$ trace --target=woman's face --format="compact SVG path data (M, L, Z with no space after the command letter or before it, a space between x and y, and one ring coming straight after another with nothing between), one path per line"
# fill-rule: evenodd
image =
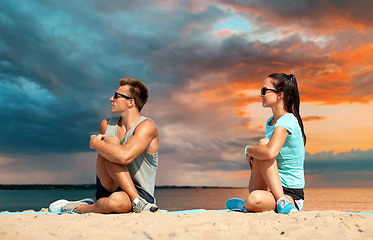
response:
M262 89L260 96L262 99L262 106L265 107L272 107L276 102L277 104L279 100L278 95L279 93L273 90L276 90L274 86L271 81L273 81L274 80L270 78L266 78L263 83L262 88L264 91ZM261 93L265 92L264 95Z

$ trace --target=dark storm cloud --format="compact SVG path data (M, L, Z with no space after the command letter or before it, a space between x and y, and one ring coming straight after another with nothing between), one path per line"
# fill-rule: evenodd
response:
M306 42L297 34L283 39L266 43L251 40L244 34L237 34L220 42L211 39L211 33L205 30L212 29L217 20L232 16L232 11L207 3L204 11L191 12L185 2L168 9L164 9L148 1L98 1L80 7L68 1L66 3L45 1L25 3L21 5L11 1L1 2L3 12L0 23L1 34L0 57L1 81L9 83L2 89L8 91L12 87L12 96L2 97L1 109L11 121L4 119L0 120L10 128L4 129L11 139L1 141L4 151L12 151L19 148L15 143L19 138L24 150L45 151L44 145L51 151L61 152L68 151L81 151L87 147L86 140L91 132L97 132L97 127L103 116L104 104L98 102L108 98L115 89L119 78L125 76L137 77L150 85L150 90L157 90L157 83L162 83L168 89L180 89L172 86L187 86L203 75L225 73L225 79L216 79L215 84L239 83L245 81L247 85L257 86L267 74L277 69L293 69L305 76L312 76L311 72L328 62L328 51L311 42ZM319 9L319 3L307 2L298 3L254 2L246 3L235 1L234 6L250 7L296 18L291 12L303 13L305 18L310 17L306 13L313 9ZM50 104L46 104L42 94L32 99L24 98L27 103L19 102L15 96L23 96L31 82L41 91L51 96ZM320 88L319 81L306 80L303 84ZM174 121L181 121L177 114L161 121L166 123ZM46 137L40 138L30 130L30 123L33 129L37 129ZM289 54L285 51L295 45L301 47ZM19 129L14 138L10 131L15 128ZM371 91L365 89L364 95L369 95ZM357 81L356 88L362 89L359 85L361 81ZM68 143L56 144L63 139ZM56 132L66 126L63 133ZM333 84L329 84L326 88L333 88ZM255 18L259 23L263 18ZM316 67L304 67L308 64ZM157 92L152 99L157 99ZM186 28L195 25L201 26L197 27Z
M108 99L119 85L118 80L123 77L133 77L144 81L150 90L150 99L143 111L144 115L151 117L156 123L162 138L160 150L164 164L188 171L232 171L248 169L242 153L245 145L254 144L264 135L264 130L249 129L251 119L239 114L248 104L259 101L258 97L240 95L239 91L259 89L264 78L270 73L283 71L295 74L299 80L302 100L323 102L334 101L368 101L372 97L371 74L368 70L351 73L350 79L339 81L327 81L325 76L330 69L344 70L352 58L342 58L350 45L363 45L372 42L373 34L363 29L371 29L372 18L368 11L369 1L232 1L172 1L168 4L161 1L83 1L78 4L73 1L36 1L30 2L0 1L0 122L2 137L0 141L1 156L14 157L3 169L27 170L16 167L22 165L32 169L59 171L66 170L74 164L74 160L65 160L55 164L48 158L37 158L40 154L71 153L89 151L88 143L90 134L97 134L102 119L110 116ZM326 152L316 156L309 154L306 169L311 175L324 167L325 171L342 172L349 168L359 168L348 163L337 166L333 164L339 159ZM217 23L238 14L252 24L249 34L237 32L224 39L218 38L214 29ZM352 154L348 159L368 168L367 161ZM364 69L371 64L368 55L365 62L355 68ZM353 28L360 23L361 33ZM355 66L348 66L347 71L353 72ZM316 158L325 158L325 162L318 162ZM317 43L313 38L326 39ZM291 34L280 35L288 30Z
M72 3L51 5L51 3L46 4L48 9L41 4L28 2L21 5L10 1L1 3L1 8L6 11L2 13L0 24L1 34L0 55L1 101L0 110L3 114L0 123L2 127L2 133L8 138L1 138L0 143L2 153L22 151L31 153L52 152L73 152L87 150L89 135L94 132L98 132L99 123L102 119L102 104L98 103L104 99L107 103L105 107L111 107L108 99L118 86L118 80L127 74L133 77L144 77L153 71L140 59L157 47L156 41L152 41L141 36L132 36L125 32L121 33L109 28L112 23L108 19L96 19L89 7L78 9L73 7ZM155 82L158 77L147 78L147 83ZM46 24L45 19L51 22Z
M352 23L358 25L362 25L366 27L373 28L370 24L373 20L370 10L373 5L372 1L366 0L361 1L337 0L304 0L300 1L294 0L286 0L278 1L274 0L264 1L257 0L243 1L228 1L223 0L221 1L214 1L223 3L229 6L233 6L239 12L250 12L260 16L264 19L272 24L282 24L287 23L294 26L297 25L312 29L315 31L323 31L327 28L331 29L337 27L343 27L347 20Z
M349 152L343 152L335 154L334 152L324 152L313 154L306 154L305 169L306 174L322 174L335 173L358 172L362 171L371 172L373 171L373 148L365 151L359 150L353 150Z
M6 9L2 16L0 23L1 35L0 60L2 91L0 111L5 115L0 121L5 127L2 132L10 137L0 140L2 153L21 151L37 154L43 152L76 152L87 150L89 135L97 132L100 121L108 115L104 108L110 107L108 99L117 86L117 81L124 76L139 78L149 85L151 97L156 98L151 90L159 88L154 84L162 81L168 88L186 81L190 75L183 75L184 59L173 58L163 62L159 59L151 57L155 61L171 67L171 71L165 71L148 59L153 53L165 48L182 37L185 26L196 23L210 25L224 13L214 6L208 12L193 14L182 8L175 12L151 7L133 12L127 8L137 8L146 2L133 3L120 1L105 2L79 7L69 1L65 3L44 1L27 3L20 5L14 2L1 2L2 9ZM203 39L189 37L185 42L192 41L203 42ZM28 92L35 90L38 93L28 97ZM122 14L116 14L122 6ZM115 14L109 7L116 9ZM197 46L196 50L200 51L201 47ZM171 47L174 53L178 50ZM176 60L178 64L172 65ZM181 121L176 117L176 121Z

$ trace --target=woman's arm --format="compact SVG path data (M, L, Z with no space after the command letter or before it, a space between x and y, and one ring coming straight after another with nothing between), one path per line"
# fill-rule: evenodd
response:
M286 137L290 134L286 128L279 126L275 128L271 138L268 143L264 145L254 146L247 147L247 150L246 154L251 156L259 160L267 160L271 159L276 158L280 151L286 140Z

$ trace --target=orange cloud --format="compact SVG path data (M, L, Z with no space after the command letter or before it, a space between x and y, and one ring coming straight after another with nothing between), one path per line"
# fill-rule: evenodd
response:
M373 44L369 44L369 45L362 46L356 49L351 49L352 47L351 46L343 52L340 53L336 52L331 53L330 56L331 59L340 60L346 63L347 66L351 67L362 64L365 65L371 66L371 65L373 61L372 57L373 53Z
M249 130L260 130L264 129L264 126L254 126L246 125L246 129Z
M328 119L326 117L314 116L310 116L302 118L303 122L312 121L316 121Z
M223 29L219 30L216 34L216 36L220 39L224 39L229 37L235 33L235 31L233 31L230 29Z

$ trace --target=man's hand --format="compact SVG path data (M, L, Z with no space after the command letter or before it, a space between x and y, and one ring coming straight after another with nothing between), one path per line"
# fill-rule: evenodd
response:
M91 149L95 149L94 147L94 143L97 141L102 141L104 140L106 136L102 134L98 134L100 135L91 135L90 140L90 147Z

